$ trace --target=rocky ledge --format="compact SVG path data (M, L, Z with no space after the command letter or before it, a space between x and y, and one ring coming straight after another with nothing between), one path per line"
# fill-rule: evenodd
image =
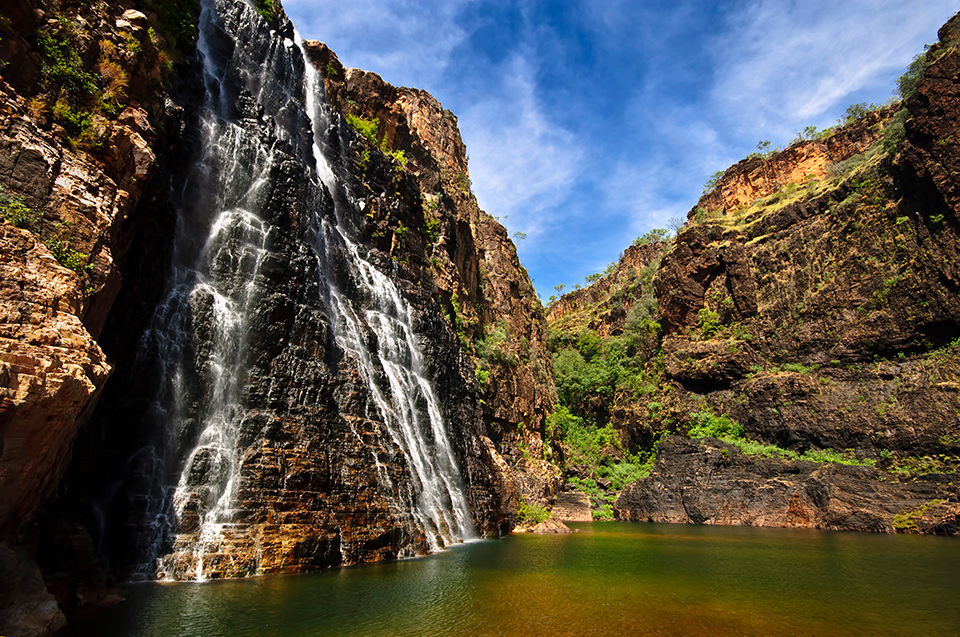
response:
M948 535L960 535L960 504L957 499L960 474L928 474L921 480L895 483L896 476L873 467L786 460L745 454L736 446L715 438L705 438L699 441L672 435L661 441L658 459L650 475L626 487L616 501L614 511L617 519L647 522L786 527L883 532L917 532Z

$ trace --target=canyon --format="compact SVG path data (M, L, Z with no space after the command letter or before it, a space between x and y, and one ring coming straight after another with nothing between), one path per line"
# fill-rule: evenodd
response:
M639 239L602 278L543 307L503 225L477 205L456 117L426 91L392 86L374 73L344 67L325 43L302 40L278 3L217 0L69 5L29 0L1 12L0 195L0 309L0 626L5 634L53 634L73 609L115 604L117 580L201 580L296 572L429 554L448 546L536 525L535 509L556 520L595 516L642 521L960 534L960 283L959 148L960 19L944 25L915 94L780 151L748 158L726 170L677 231ZM578 431L600 435L593 457L577 446Z

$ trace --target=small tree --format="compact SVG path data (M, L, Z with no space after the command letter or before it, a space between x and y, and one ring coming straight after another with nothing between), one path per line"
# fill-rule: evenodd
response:
M553 287L557 290L558 295L562 295L563 291L565 287L565 284L561 283Z
M703 195L713 191L717 186L724 175L725 171L723 170L719 170L712 175L707 181L703 188Z
M906 72L897 79L897 87L896 91L902 100L906 100L916 92L920 81L923 77L926 64L926 51L930 47L926 44L925 51L916 55L908 66Z
M848 124L858 121L866 116L869 112L869 108L866 102L862 102L856 104L850 105L846 110L843 115L841 123Z
M634 245L643 245L666 241L670 235L670 231L663 228L654 228L634 240Z
M818 134L818 130L816 126L810 125L812 126L807 126L801 131L797 133L797 138L800 140L811 140L816 138Z

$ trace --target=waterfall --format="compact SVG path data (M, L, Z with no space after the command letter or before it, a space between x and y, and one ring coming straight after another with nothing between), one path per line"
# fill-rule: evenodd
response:
M359 370L369 396L364 417L383 424L393 445L402 451L406 472L405 484L395 484L372 451L369 462L376 464L380 491L404 525L405 538L422 538L431 551L475 536L457 461L431 380L424 375L424 358L414 326L413 310L391 278L370 262L354 228L362 206L351 194L338 145L327 143L339 136L343 121L327 104L322 83L295 34L291 40L266 29L261 16L244 0L202 0L197 50L202 61L205 101L201 117L201 150L183 185L171 288L145 339L161 359L165 378L152 417L166 422L172 449L166 456L175 467L155 525L175 550L159 557L159 576L204 580L211 565L230 558L231 542L250 525L238 499L245 446L243 430L252 413L263 407L248 397L244 380L255 353L251 344L252 318L264 300L264 287L277 233L271 176L282 169L276 157L295 157L306 198L296 204L307 212L301 240L313 255L319 277L314 288L327 312L331 334L344 359ZM417 542L410 541L398 551L400 557L418 554ZM365 444L361 431L351 431L356 440Z

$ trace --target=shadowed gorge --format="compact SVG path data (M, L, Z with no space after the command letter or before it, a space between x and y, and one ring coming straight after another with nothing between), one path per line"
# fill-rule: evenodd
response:
M960 531L960 184L960 18L944 25L900 101L849 111L838 126L753 155L717 174L684 222L638 237L607 270L543 307L504 225L477 205L457 118L426 91L393 86L375 73L345 67L327 44L302 39L279 3L241 0L91 3L26 0L0 12L0 214L0 574L0 633L53 635L75 611L118 604L117 582L246 578L410 558L517 531L570 532L561 522L609 520L959 535Z

